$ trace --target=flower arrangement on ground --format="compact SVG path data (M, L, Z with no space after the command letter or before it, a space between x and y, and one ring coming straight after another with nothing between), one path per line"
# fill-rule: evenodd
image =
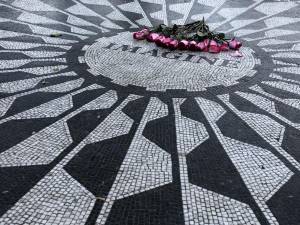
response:
M158 46L174 50L176 49L183 50L200 51L214 53L218 53L222 51L235 50L233 56L239 57L243 55L238 51L243 44L235 38L229 39L226 38L224 33L215 33L209 30L209 26L205 22L203 17L203 20L184 25L178 25L174 24L171 28L163 24L158 26L153 29L146 28L139 31L133 33L133 38L137 40L146 40L149 42L154 42Z

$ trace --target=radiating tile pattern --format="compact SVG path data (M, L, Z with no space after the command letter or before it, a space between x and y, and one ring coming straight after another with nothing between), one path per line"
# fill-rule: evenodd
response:
M260 224L265 225L300 225L300 154L298 150L300 143L300 51L300 1L260 0L215 0L65 0L0 0L0 225L30 225L62 224L86 225L194 225L199 224L222 225ZM145 26L151 27L160 24L183 24L204 18L209 23L210 28L239 38L243 41L242 58L234 58L229 53L213 54L182 51L171 51L157 47L153 44L131 39L131 33Z
M227 224L255 224L259 223L250 207L235 200L206 189L197 186L193 184L189 183L188 173L188 169L185 155L192 151L199 145L208 139L209 135L206 130L203 124L184 117L181 113L180 106L185 99L174 99L175 116L176 122L177 138L180 137L177 141L177 145L179 156L180 173L182 192L183 208L184 210L185 224ZM193 145L190 145L191 141L188 139L197 138L198 141ZM182 124L186 120L190 120L189 124ZM192 124L198 124L196 129ZM199 132L198 134L194 134L195 130Z

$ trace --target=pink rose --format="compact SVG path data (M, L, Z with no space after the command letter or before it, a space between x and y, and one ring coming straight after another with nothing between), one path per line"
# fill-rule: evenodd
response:
M191 51L195 51L198 50L197 43L196 41L190 41L189 44L189 48Z
M140 32L134 32L133 34L133 38L137 40L143 40L147 37L146 36L144 33Z
M199 42L197 45L197 49L201 51L203 51L206 47L204 42Z
M177 40L173 40L169 43L168 47L173 50L177 49L178 45L178 41Z
M167 48L168 46L169 48L169 44L172 43L170 42L174 40L168 37L166 37L162 42L162 46Z
M228 43L226 42L224 42L224 43L220 45L221 52L222 51L228 51L229 49Z
M156 45L159 46L163 46L163 41L164 41L166 37L162 35L160 35L155 41Z
M185 50L189 48L189 42L186 40L181 40L178 44L178 48L181 50Z
M146 39L148 40L146 41L153 42L158 38L159 38L160 35L157 33L149 33L149 35L147 35Z
M242 43L238 41L234 38L229 42L229 48L234 50L238 50L242 45Z
M213 40L211 40L209 47L209 52L212 53L218 53L222 50L221 49L217 42Z

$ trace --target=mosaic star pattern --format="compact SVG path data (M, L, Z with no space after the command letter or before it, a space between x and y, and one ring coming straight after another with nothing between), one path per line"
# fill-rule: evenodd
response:
M300 2L295 0L214 0L50 0L0 0L0 221L0 225L17 225L21 224L40 225L52 224L57 225L219 225L300 225L300 85ZM146 26L151 27L160 24L182 24L198 20L204 17L212 29L237 37L243 41L243 58L233 58L229 53L213 54L183 51L171 51L159 48L152 44L133 40L130 33Z

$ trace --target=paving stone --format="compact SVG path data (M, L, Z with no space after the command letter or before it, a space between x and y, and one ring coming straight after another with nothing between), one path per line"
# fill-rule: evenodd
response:
M81 0L7 0L0 3L0 225L176 225L260 225L299 225L299 199L300 155L298 149L300 142L300 69L299 65L300 9L299 2L291 0L244 0L240 1L228 0ZM163 23L168 25L176 23L182 24L202 19L204 16L211 29L224 32L230 37L237 36L243 43L241 58L232 57L230 51L217 54L186 51L170 51L144 41L133 40L131 33L145 26L151 27Z

